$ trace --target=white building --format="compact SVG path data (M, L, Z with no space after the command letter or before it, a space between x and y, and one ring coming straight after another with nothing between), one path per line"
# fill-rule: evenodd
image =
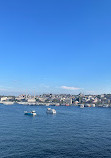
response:
M63 101L64 104L72 104L72 98L65 98Z

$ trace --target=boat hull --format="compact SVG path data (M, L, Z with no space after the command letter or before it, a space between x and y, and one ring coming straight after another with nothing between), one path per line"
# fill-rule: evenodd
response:
M54 109L52 109L48 108L46 112L48 113L46 114L56 114L56 110Z
M56 112L47 112L47 114L56 114Z
M26 115L35 116L36 114L36 112L31 113L33 112L26 112L25 110L24 114Z

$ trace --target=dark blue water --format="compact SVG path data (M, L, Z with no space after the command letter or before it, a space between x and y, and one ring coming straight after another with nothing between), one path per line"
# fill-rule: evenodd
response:
M78 107L54 107L58 113L56 115L46 114L46 108L48 107L42 106L37 106L15 105L0 105L0 158L96 158L111 158L111 108L87 108L81 109ZM34 117L24 115L25 110L29 111L32 110L36 110L38 115Z

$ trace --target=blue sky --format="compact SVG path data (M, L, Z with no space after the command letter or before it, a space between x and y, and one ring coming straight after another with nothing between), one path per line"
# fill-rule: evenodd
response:
M97 94L106 93L111 93L111 68L110 66L111 54L111 0L74 0L26 0L1 0L0 3L0 94L18 94L27 92L32 94L36 91L36 94L45 93L65 93L78 94L80 91L86 94L93 93Z

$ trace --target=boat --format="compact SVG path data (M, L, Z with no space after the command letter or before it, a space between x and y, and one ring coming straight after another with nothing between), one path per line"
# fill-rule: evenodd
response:
M95 104L91 104L91 107L95 107Z
M84 108L84 104L82 104L81 103L80 108Z
M47 103L46 102L46 106L49 106L51 104Z
M69 104L65 104L65 106L69 106Z
M3 101L5 102L1 102L5 105L13 105L15 103L11 101Z
M103 107L108 108L110 106L106 104L106 106L104 103Z
M45 111L49 114L56 114L56 110L55 109L47 108L47 111Z
M60 104L58 103L56 103L55 106L60 106Z
M30 115L35 116L36 114L36 112L34 110L30 112L24 111L25 116L26 115Z
M86 104L83 106L87 107L91 107L91 104Z

